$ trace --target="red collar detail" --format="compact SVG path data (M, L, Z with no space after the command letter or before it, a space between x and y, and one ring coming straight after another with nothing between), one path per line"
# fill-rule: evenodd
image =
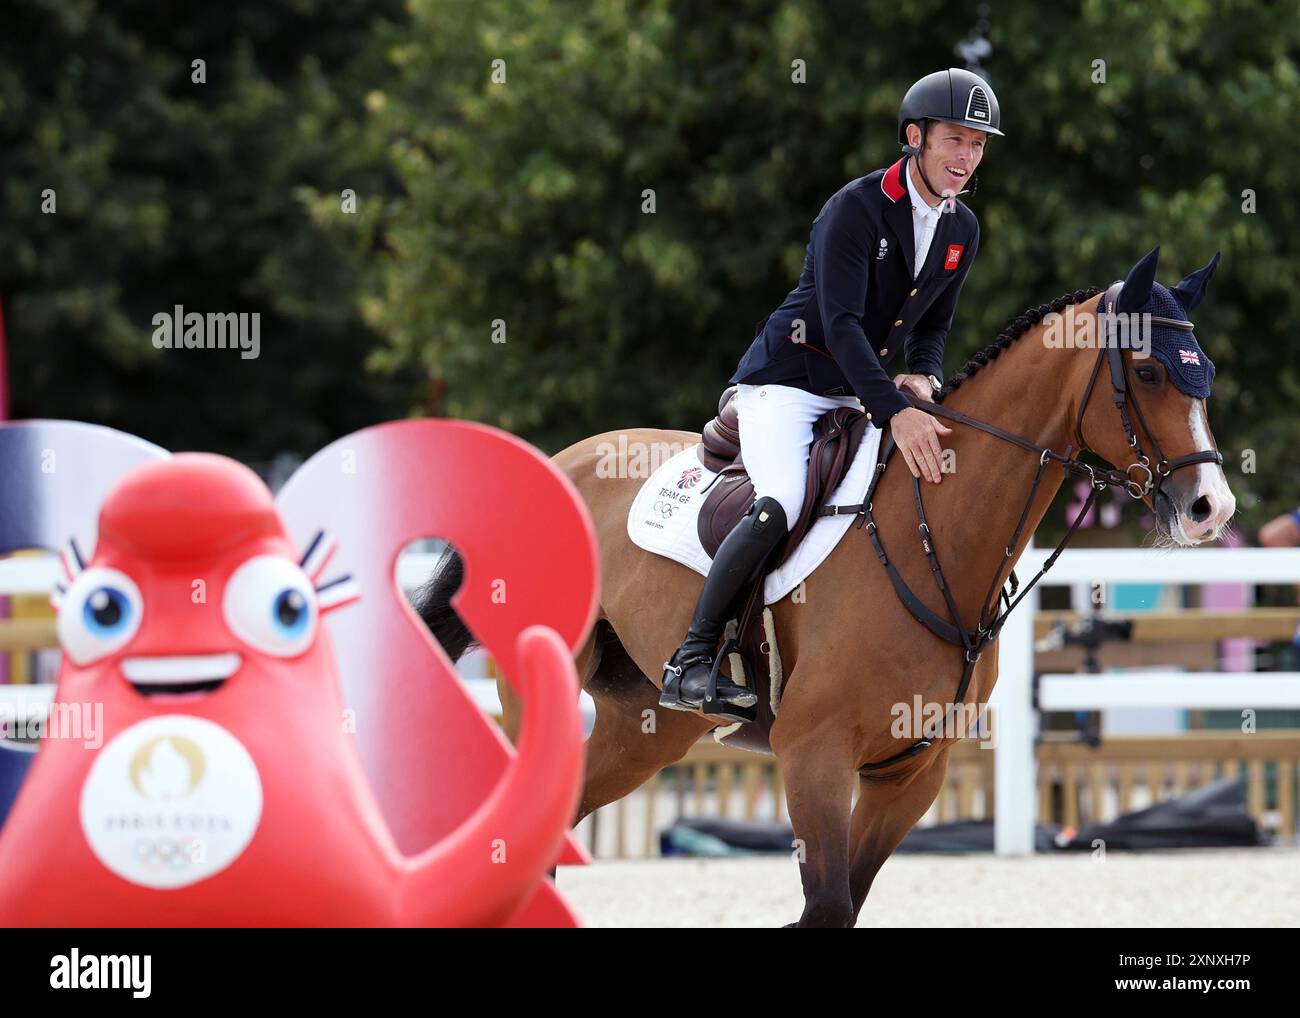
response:
M901 176L904 158L900 158L897 162L887 169L881 179L881 190L892 202L896 202L906 195L906 186Z

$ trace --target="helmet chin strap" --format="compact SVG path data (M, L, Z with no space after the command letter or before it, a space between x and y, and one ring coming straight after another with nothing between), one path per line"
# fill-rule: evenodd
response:
M925 187L935 198L946 201L949 197L936 191L930 183L924 170L920 156L925 147L925 143L928 121L922 121L918 124L921 134L919 146L906 145L902 151L911 157L915 164L919 175ZM974 194L977 186L977 176L972 175L970 179L970 186L951 196L955 198L963 195Z

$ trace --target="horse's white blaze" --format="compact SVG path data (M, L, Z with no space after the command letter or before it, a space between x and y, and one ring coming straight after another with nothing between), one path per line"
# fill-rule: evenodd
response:
M1213 463L1196 464L1196 484L1192 502L1204 497L1210 503L1211 513L1207 519L1199 523L1184 518L1183 507L1178 507L1176 526L1176 538L1179 543L1194 544L1215 537L1235 512L1235 500L1221 466ZM1188 424L1196 451L1207 451L1213 449L1203 400L1195 400L1191 407Z

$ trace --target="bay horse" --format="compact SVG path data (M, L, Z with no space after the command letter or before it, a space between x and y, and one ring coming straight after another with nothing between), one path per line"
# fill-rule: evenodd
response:
M867 537L853 527L799 589L771 607L785 676L779 714L770 731L770 745L782 769L805 899L800 927L853 927L879 868L937 797L955 739L936 737L914 753L915 737L902 744L893 723L900 703L952 704L959 675L966 678L965 702L985 707L997 677L996 626L987 611L990 589L993 603L1068 472L1091 478L1093 495L1107 484L1122 487L1151 507L1160 541L1187 546L1216 538L1236 509L1207 423L1205 399L1180 392L1178 368L1105 342L1098 302L1109 296L1108 313L1181 308L1184 315L1156 318L1189 356L1202 357L1184 314L1198 303L1218 259L1169 290L1155 282L1157 247L1106 293L1081 289L1023 313L940 390L935 404L917 403L954 427L945 442L955 468L923 493L931 548L918 540L916 500L921 486L902 463L879 473L872 492L872 523L904 585L938 617L955 609L963 625L980 618L981 644L973 654L936 635L903 603ZM578 442L553 457L584 498L593 518L603 563L598 623L577 658L577 670L597 707L578 819L632 791L680 758L720 720L657 707L662 666L687 626L703 577L682 565L638 548L628 539L626 517L645 475L613 476L598 467L605 448L683 448L700 440L695 432L637 429L609 432ZM453 659L472 641L452 609L462 573L450 556L416 597L417 609ZM500 683L505 728L513 739L522 705L506 681ZM929 551L946 570L949 600L934 583ZM1089 449L1117 469L1096 468L1076 458Z

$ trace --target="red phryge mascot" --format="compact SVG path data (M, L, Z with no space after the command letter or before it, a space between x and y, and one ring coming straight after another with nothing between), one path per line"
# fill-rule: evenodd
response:
M269 492L255 474L231 460L206 454L182 454L132 470L113 490L102 508L95 556L86 564L75 547L64 559L70 582L56 595L64 660L47 737L0 836L0 925L480 925L504 923L534 892L561 849L579 792L582 762L576 679L569 649L552 629L533 625L517 635L518 683L528 707L517 755L486 802L446 837L412 858L398 852L367 784L352 736L322 615L358 596L350 580L329 577L328 542L316 542L302 554L292 546Z

